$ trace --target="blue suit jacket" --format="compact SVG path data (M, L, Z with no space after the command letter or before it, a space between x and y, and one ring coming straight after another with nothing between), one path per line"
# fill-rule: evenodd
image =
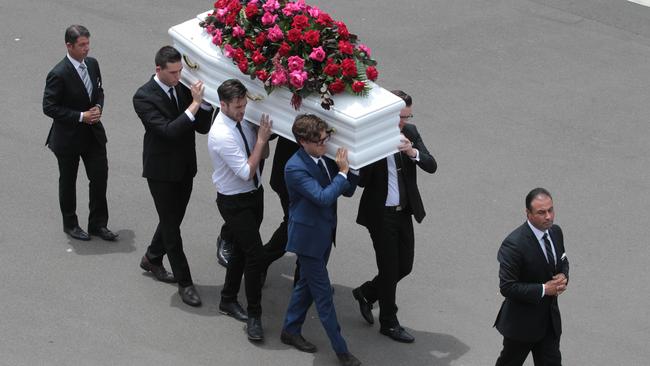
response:
M337 220L336 213L336 206L337 198L341 195L352 196L355 190L358 177L350 173L347 180L338 173L338 168L335 162L325 156L324 159L332 180L330 184L328 177L324 176L314 161L301 147L289 160L285 167L285 179L290 200L288 230L288 239L286 250L301 255L315 257L324 257L330 248L334 240Z

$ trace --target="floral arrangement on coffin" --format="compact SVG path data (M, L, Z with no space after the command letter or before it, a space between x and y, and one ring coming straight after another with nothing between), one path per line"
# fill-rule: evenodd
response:
M371 58L371 51L367 46L358 43L358 37L350 32L343 22L333 20L330 15L316 7L305 4L304 0L291 1L283 0L216 0L213 10L200 25L212 36L212 42L221 48L225 56L231 58L241 72L263 82L266 92L270 94L276 87L286 87L293 93L291 104L297 110L300 106L303 98L313 93L321 94L321 107L328 110L334 103L331 96L345 91L357 95L366 95L371 88L367 81L377 79L376 61Z

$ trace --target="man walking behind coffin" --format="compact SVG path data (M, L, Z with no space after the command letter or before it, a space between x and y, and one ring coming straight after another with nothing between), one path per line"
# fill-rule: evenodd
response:
M108 169L106 145L107 141L106 135L101 119L104 102L104 96L99 65L96 59L87 56L90 49L90 32L82 25L72 25L66 29L64 38L68 52L66 56L48 73L43 98L43 112L54 120L45 143L57 157L59 172L59 199L63 220L63 231L75 239L86 241L90 240L89 234L98 236L107 241L114 241L119 236L107 228L108 212L106 195L107 187ZM80 157L82 159L89 181L89 203L88 234L79 226L76 211L76 181Z
M412 215L419 224L425 216L425 212L417 184L417 167L429 173L434 173L437 168L437 163L426 147L415 125L406 123L413 118L411 97L402 91L398 90L392 92L404 100L406 106L400 111L399 127L402 134L401 143L398 147L399 151L393 155L362 168L359 186L364 187L358 211L357 222L367 228L370 234L375 252L378 270L378 274L370 281L353 290L353 296L358 301L362 317L369 323L373 325L372 304L379 299L380 313L380 333L385 335L398 342L411 343L415 339L400 324L397 318L396 293L397 283L411 272L414 259L414 233Z
M529 192L525 199L527 221L510 233L502 243L498 251L500 292L505 297L494 325L503 336L503 348L496 362L497 366L509 366L522 365L531 351L535 366L561 366L561 355L559 347L561 331L561 320L557 297L566 290L569 276L569 262L565 253L562 230L554 222L554 207L551 195L545 188L536 188Z

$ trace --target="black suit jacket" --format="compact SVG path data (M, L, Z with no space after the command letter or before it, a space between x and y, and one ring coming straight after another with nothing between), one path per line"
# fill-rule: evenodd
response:
M211 125L211 112L199 108L193 123L184 112L192 102L191 90L179 83L175 88L175 94L178 99L180 110L175 107L168 95L157 83L152 76L150 80L138 89L133 97L134 109L144 125L145 131L143 146L143 177L160 181L179 181L187 177L195 177L197 170L195 143L195 131L204 134L208 133Z
M361 169L359 185L364 188L359 207L357 223L365 226L369 229L380 227L382 223L384 208L388 192L388 172L386 159L382 159ZM414 216L419 224L426 215L417 183L417 166L429 173L434 173L437 169L437 163L424 144L416 126L411 124L405 124L401 132L413 143L413 147L419 151L419 161L414 162L405 154L401 152L402 170L404 181L408 195L408 205L406 211Z
M92 96L89 97L82 80L74 66L66 56L48 73L43 98L43 112L54 120L45 143L55 154L79 153L86 145L94 139L101 144L105 144L107 140L104 128L101 122L91 125L79 121L80 113L88 110L96 105L103 109L104 97L101 75L98 63L94 58L88 57L84 60L93 88Z
M535 342L541 340L547 332L549 326L553 327L555 334L559 337L561 333L561 320L557 296L541 296L543 284L551 279L555 273L552 272L536 237L526 222L511 233L502 243L497 256L500 266L499 274L501 294L505 297L494 325L504 337L523 342ZM548 230L556 252L557 260L556 273L563 273L569 279L569 262L566 258L562 232L559 226L554 225Z
M284 176L284 169L287 162L299 148L298 144L277 134L277 140L273 160L273 164L270 179L270 187L281 197L286 197L288 200L288 194Z

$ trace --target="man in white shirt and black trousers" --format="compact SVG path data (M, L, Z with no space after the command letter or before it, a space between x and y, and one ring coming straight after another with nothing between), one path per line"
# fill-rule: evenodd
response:
M230 79L219 85L218 92L221 109L214 121L208 136L208 148L214 169L212 179L217 189L217 206L226 224L232 232L233 252L227 270L219 308L221 312L238 320L247 322L247 335L250 341L260 341L264 338L261 320L261 275L265 267L265 255L259 230L263 217L263 189L261 185L261 174L260 163L268 152L268 140L271 134L272 122L267 115L263 114L258 128L244 118L247 101L247 89L239 80ZM237 299L242 277L244 273L247 302L247 313L243 310Z

